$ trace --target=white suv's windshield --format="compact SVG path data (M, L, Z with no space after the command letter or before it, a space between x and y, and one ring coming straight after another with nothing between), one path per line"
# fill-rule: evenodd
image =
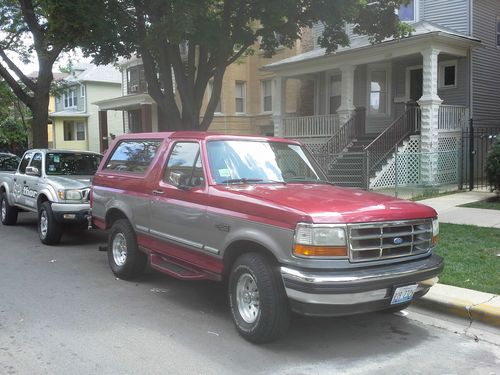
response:
M208 141L207 146L208 157L212 176L217 184L238 183L269 183L278 182L282 183L295 182L327 182L325 175L303 148L298 145L279 142L236 140L222 140L220 141Z
M94 175L102 158L101 156L96 154L76 153L47 153L46 158L46 175Z

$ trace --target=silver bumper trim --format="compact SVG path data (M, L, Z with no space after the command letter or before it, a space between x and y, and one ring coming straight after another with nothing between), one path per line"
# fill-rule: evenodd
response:
M89 210L90 208L90 204L88 203L76 204L58 203L54 203L54 201L51 205L52 210L55 212L76 213L77 213L84 210Z

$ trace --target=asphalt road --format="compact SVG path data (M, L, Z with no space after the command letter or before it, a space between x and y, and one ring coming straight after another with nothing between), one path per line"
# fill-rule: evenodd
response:
M240 338L233 326L227 306L225 294L221 284L205 282L182 282L150 270L134 283L115 279L108 267L106 255L96 249L106 239L102 233L77 231L64 235L60 247L43 246L38 240L34 215L22 213L17 227L0 226L0 374L481 374L500 374L500 347L440 328L424 324L412 319L412 313L405 317L385 314L371 314L353 317L332 319L294 318L288 334L278 342L257 347Z

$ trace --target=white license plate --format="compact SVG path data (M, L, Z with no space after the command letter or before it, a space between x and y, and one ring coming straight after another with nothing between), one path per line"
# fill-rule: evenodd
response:
M415 285L411 285L399 287L394 291L393 297L391 301L391 305L399 304L407 302L412 300L415 291L417 287L417 284L413 284Z

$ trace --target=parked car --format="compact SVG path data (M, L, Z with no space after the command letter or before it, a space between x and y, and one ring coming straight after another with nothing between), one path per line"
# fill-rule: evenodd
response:
M109 264L116 277L130 279L142 273L147 262L155 269L180 279L228 281L228 297L233 320L240 334L252 342L265 342L278 338L287 328L291 311L312 316L337 316L381 310L399 310L405 308L413 299L424 295L435 282L443 267L443 259L433 253L439 230L436 212L427 206L365 191L341 188L330 184L317 163L298 142L274 138L228 136L205 133L176 132L131 134L118 137L107 152L93 180L91 204L94 224L101 229L109 229L107 250Z
M17 169L20 159L18 156L10 153L6 153L2 152L1 154L0 152L0 171L14 171Z
M89 202L90 180L101 161L102 155L91 152L45 149L34 149L28 151L24 154L17 167L0 173L0 188L1 222L5 225L12 225L16 224L19 211L29 211L38 213L38 231L41 242L48 245L53 245L59 243L65 224L84 224L90 222L89 209Z

